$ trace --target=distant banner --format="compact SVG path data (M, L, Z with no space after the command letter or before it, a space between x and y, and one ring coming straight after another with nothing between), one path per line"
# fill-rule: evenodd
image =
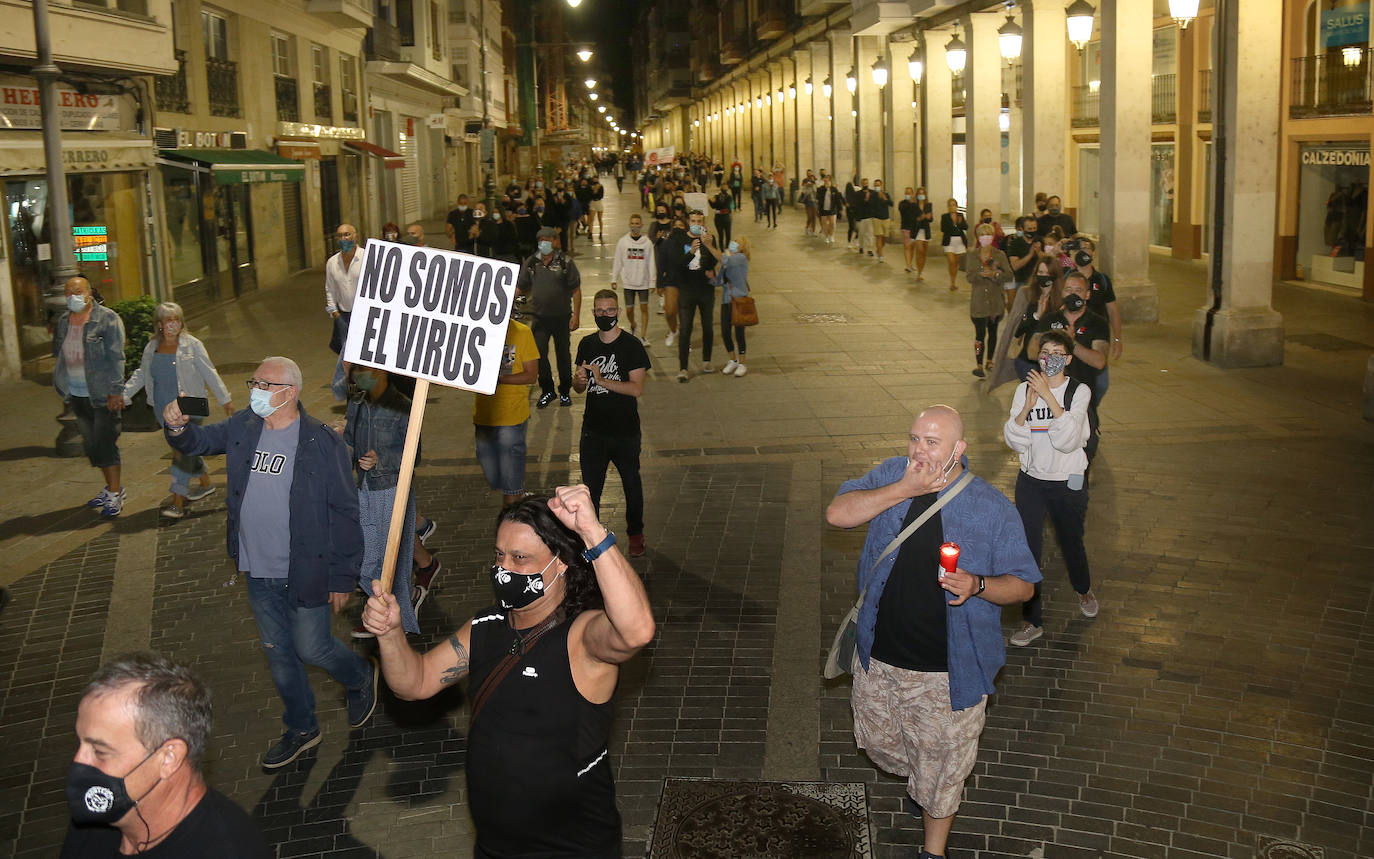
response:
M675 156L675 146L668 146L655 149L647 150L645 154L645 164L651 166L662 164L670 163Z
M435 383L490 394L495 391L519 268L514 264L472 255L371 239L366 243L364 267L357 288L343 360L428 380Z

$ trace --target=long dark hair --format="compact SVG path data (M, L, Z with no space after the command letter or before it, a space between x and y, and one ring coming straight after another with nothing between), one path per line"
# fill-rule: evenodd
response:
M565 572L566 594L560 609L567 619L573 619L586 610L603 608L604 604L593 567L583 556L584 544L581 538L557 518L549 508L549 496L533 495L503 509L498 515L496 524L498 529L503 523L513 522L529 526L535 534L568 568Z

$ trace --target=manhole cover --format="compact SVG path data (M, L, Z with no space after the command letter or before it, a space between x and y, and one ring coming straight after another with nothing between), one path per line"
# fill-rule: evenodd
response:
M1324 859L1325 855L1323 848L1279 838L1259 836L1259 859Z
M801 313L793 315L795 320L803 323L816 324L847 324L849 320L846 315L837 313Z
M754 859L788 859L792 857L832 857L838 859L870 856L866 794L863 784L782 783L697 779L666 779L654 827L649 856L653 859L732 859L743 857Z

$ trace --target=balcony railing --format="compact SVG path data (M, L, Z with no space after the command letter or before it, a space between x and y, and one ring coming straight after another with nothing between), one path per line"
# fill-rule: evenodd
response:
M364 45L367 60L392 61L400 61L402 42L400 29L381 18L376 18L372 27L368 30Z
M175 50L175 57L178 63L178 71L175 75L159 76L154 79L157 106L159 110L185 114L190 112L186 70L186 53L182 50Z
M282 122L298 122L300 118L298 91L298 82L293 78L278 75L274 76L275 84L276 109L278 120Z
M1071 126L1076 127L1093 127L1099 125L1100 94L1096 88L1086 85L1072 87L1072 103Z
M316 120L325 124L332 124L333 120L332 99L332 91L330 85L320 82L314 82L314 111Z
M1199 72L1198 115L1198 122L1210 122L1212 118L1212 69L1204 69Z
M206 67L209 110L212 116L237 117L241 115L237 65L234 61L214 58L206 58Z
M1351 46L1322 55L1293 58L1291 70L1290 118L1371 113L1370 49Z
M1152 75L1152 100L1151 107L1153 123L1173 123L1176 119L1177 107L1176 78L1175 74Z

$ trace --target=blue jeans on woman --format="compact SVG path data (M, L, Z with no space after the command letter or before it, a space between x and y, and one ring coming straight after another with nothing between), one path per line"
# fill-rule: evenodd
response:
M309 664L322 668L349 691L358 691L372 683L372 670L370 664L331 634L331 608L329 604L309 608L298 605L286 579L262 578L247 575L247 586L249 598L274 683L285 705L283 723L291 731L313 733L318 729L313 692L305 666Z

